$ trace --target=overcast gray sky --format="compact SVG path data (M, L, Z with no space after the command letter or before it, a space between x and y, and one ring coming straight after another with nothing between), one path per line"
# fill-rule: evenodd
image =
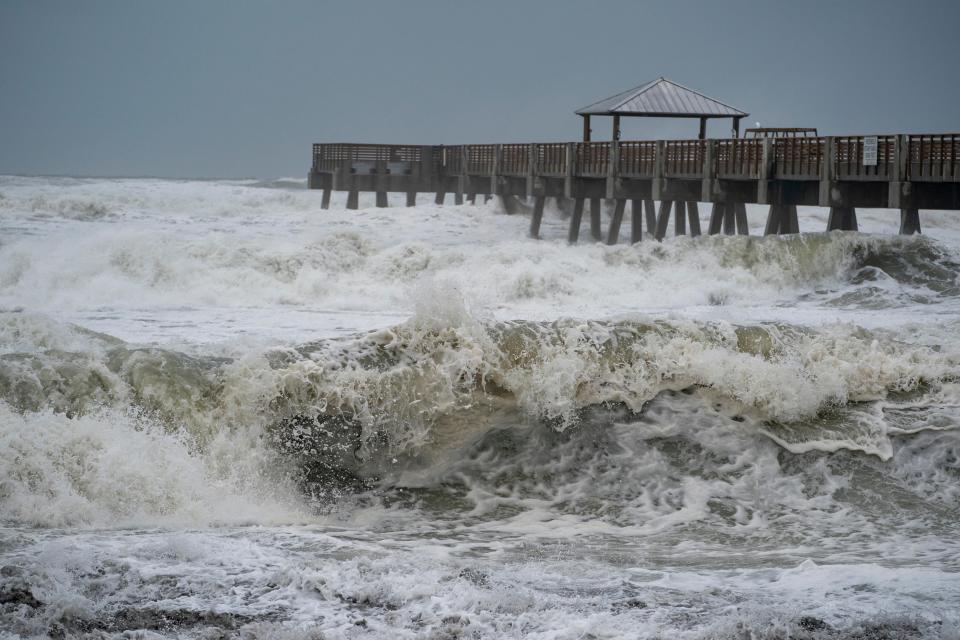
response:
M198 177L274 177L306 174L311 141L339 141L423 144L573 140L581 134L576 108L662 75L752 113L746 122L774 126L817 126L824 134L960 131L960 0L624 1L542 1L271 1L0 0L0 173ZM696 121L625 121L624 138L694 137ZM729 126L714 120L707 133L723 138ZM594 124L596 137L609 136L603 119Z

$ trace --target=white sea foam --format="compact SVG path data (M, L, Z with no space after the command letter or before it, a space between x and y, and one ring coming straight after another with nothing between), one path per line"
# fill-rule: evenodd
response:
M861 234L823 232L826 211L801 207L800 237L760 239L764 210L748 207L753 237L668 238L662 243L568 246L563 212L549 206L539 242L526 237L529 219L488 205L403 207L373 208L373 194L362 194L360 211L345 211L339 194L328 212L301 180L175 181L0 177L0 565L0 625L11 637L107 636L133 630L162 637L207 637L217 629L246 638L397 637L960 638L957 521L960 420L960 221L951 212L922 212L925 237L896 238L897 211L859 211Z

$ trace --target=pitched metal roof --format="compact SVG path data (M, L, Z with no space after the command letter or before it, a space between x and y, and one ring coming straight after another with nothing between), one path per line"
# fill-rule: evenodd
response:
M618 115L692 117L743 117L749 114L664 78L660 78L592 104L575 112L579 115Z

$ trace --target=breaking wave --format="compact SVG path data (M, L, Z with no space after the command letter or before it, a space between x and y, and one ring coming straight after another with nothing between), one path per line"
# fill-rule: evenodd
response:
M48 516L23 495L64 496L71 508L56 509L57 518L82 520L77 494L117 516L135 517L137 508L153 513L187 513L208 498L163 491L166 482L184 482L184 487L210 486L195 480L206 472L244 496L253 485L297 486L315 499L458 465L469 446L503 432L504 425L531 424L546 433L584 432L619 421L642 422L671 396L682 399L677 416L709 411L716 422L795 454L849 450L887 460L894 456L896 436L954 427L960 402L960 352L941 347L933 334L928 344L890 332L840 324L813 329L776 323L750 326L639 317L614 321L497 322L476 320L462 305L435 302L443 297L435 291L424 294L416 316L399 326L346 338L322 340L290 348L261 350L236 357L197 356L166 349L132 346L112 338L18 313L4 313L2 332L11 348L0 356L0 396L4 400L5 448L15 463L4 473L6 512L41 520ZM109 468L142 468L135 455L121 464L122 450L148 452L167 472L152 483L156 491L133 491L144 503L123 506L129 488L149 483L124 471L112 480L100 476ZM663 416L655 432L669 431L670 416ZM42 471L44 458L57 469L51 476ZM113 483L120 487L121 497L104 488Z

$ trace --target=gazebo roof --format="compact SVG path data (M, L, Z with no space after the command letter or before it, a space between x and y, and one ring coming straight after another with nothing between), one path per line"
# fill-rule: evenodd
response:
M660 78L592 104L576 111L577 115L672 117L695 117L706 118L727 117L738 118L748 116L749 114L665 78Z

